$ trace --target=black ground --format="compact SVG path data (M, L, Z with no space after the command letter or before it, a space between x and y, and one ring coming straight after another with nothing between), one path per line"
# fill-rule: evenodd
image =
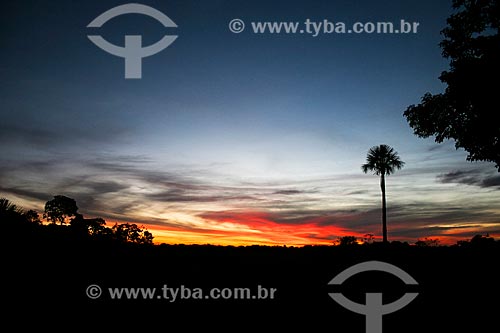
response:
M312 332L323 330L333 332L365 332L365 316L348 311L330 298L329 293L337 290L357 303L364 303L366 292L383 292L385 304L396 300L406 292L419 292L418 297L402 310L383 316L383 332L443 332L494 331L498 329L500 282L499 262L500 242L444 247L416 247L399 243L356 246L268 247L255 246L247 247L192 246L172 245L141 246L67 237L26 233L14 240L7 237L2 246L4 288L3 301L7 308L5 318L37 318L36 327L65 328L69 324L73 328L82 325L95 326L100 328L138 325L144 329L157 327L162 331L191 331L197 329L212 331L297 331L301 326ZM366 272L355 275L339 287L328 285L329 280L353 264L374 260L390 263L404 270L418 282L418 286L408 286L396 277L384 272ZM165 284L170 288L201 288L205 295L213 288L248 288L257 299L238 300L230 299L181 299L180 294L175 301L165 298L162 289ZM140 295L135 299L111 299L109 288L157 288L152 299ZM103 294L95 300L85 295L88 285L100 285ZM276 287L275 297L258 299L258 285L269 290ZM14 319L17 324L26 324L22 320Z

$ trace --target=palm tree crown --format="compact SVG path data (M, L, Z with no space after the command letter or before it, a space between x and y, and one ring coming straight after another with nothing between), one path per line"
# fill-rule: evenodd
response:
M375 175L389 175L402 168L405 164L399 157L396 151L391 147L382 143L381 145L370 148L367 155L366 163L361 166L362 170L365 174L369 171L373 171Z
M23 211L22 209L7 199L5 198L0 198L0 214L7 213L22 213Z

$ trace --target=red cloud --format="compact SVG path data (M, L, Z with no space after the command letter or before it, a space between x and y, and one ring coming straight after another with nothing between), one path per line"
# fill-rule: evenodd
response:
M283 242L292 245L319 244L327 244L331 245L336 238L348 235L352 236L361 237L365 234L346 229L339 226L331 225L321 225L324 221L331 220L331 216L327 217L312 217L299 222L295 221L278 220L274 213L244 211L223 211L221 212L208 212L199 216L203 218L220 223L231 223L245 226L254 231L264 240L277 244L283 244ZM257 236L253 232L252 236Z

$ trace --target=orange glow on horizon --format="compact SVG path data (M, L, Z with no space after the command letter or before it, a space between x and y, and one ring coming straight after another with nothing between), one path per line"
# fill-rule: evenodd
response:
M165 220L170 222L163 225L159 222L154 224L150 223L130 222L144 227L154 235L154 244L187 244L245 246L254 245L277 246L334 245L339 238L345 236L353 236L357 238L357 243L361 244L367 234L375 234L374 241L381 241L380 224L375 224L362 231L349 229L331 223L332 216L317 216L298 221L290 220L282 220L274 221L272 213L257 211L214 211L196 215L187 215L189 220L176 219L171 222L166 215ZM419 237L397 237L391 235L391 231L395 233L408 230L408 224L389 223L389 241L400 241L412 244L419 240L437 240L439 245L452 245L463 240L469 240L475 235L479 234L484 235L488 234L487 225L474 224L474 227L467 228L462 226L444 230L439 234L431 233L427 234L425 228L415 228L415 235L423 234ZM107 226L111 227L116 223L127 223L127 222L116 220L107 221ZM496 239L500 238L500 234L490 232L489 236ZM179 216L175 212L172 216Z
M178 222L164 225L138 222L122 221L115 219L106 221L106 226L111 227L116 224L133 223L148 230L154 237L154 244L169 244L239 246L261 245L266 246L294 246L299 247L307 245L334 245L339 238L345 236L355 236L358 244L362 244L367 234L375 234L374 241L381 241L381 235L368 229L361 232L326 223L331 217L314 217L302 222L284 221L275 221L271 218L272 214L263 212L221 211L223 212L210 212L194 217L203 219L204 224L195 226ZM405 230L404 225L392 223L389 227L389 241L400 241L412 244L419 240L423 241L437 240L437 245L453 245L460 241L469 240L475 235L487 235L495 239L500 239L500 233L488 233L486 229L477 228L478 224L471 228L459 227L445 230L440 234L425 234L425 229L415 229L424 235L420 237L391 237L391 231L398 231ZM50 222L43 220L42 224L49 224ZM372 226L378 230L379 224ZM464 236L464 232L471 235L468 237Z
M316 245L332 245L337 238L344 236L355 236L362 239L365 234L344 229L334 225L320 225L324 218L315 218L302 223L282 222L278 223L269 218L269 214L258 212L214 212L204 214L203 218L211 223L219 225L227 224L231 226L237 225L238 229L216 230L201 228L189 228L178 226L145 225L155 237L153 241L157 244L202 244L225 245L282 245L293 246Z

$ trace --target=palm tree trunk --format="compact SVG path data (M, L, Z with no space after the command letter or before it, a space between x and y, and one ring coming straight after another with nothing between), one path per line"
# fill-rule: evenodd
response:
M382 193L382 214L383 242L386 243L388 242L387 235L387 223L386 208L386 204L385 183L385 175L383 172L381 175L381 180L380 184Z

